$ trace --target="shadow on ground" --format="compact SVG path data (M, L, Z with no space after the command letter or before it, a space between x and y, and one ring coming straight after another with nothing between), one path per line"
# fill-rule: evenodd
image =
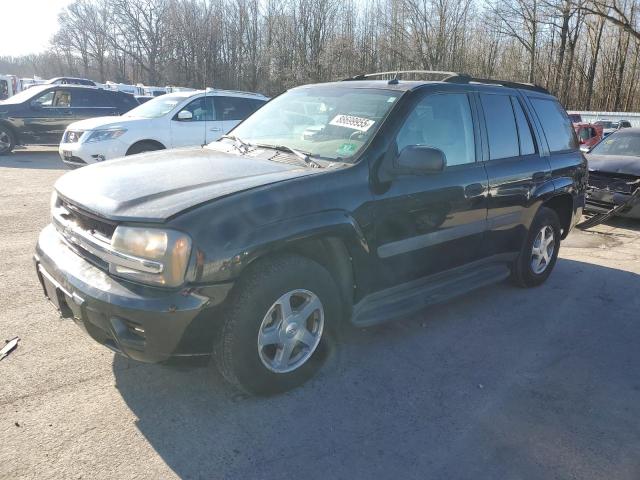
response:
M459 478L488 479L511 478L543 479L558 478L640 478L640 318L640 275L580 262L560 259L550 280L538 289L522 290L505 283L478 291L410 319L347 334L317 378L291 393L269 398L246 398L226 386L214 369L195 369L142 365L117 357L113 366L119 391L138 419L138 428L158 454L180 477L187 478L375 478Z
M62 162L58 154L57 150L40 150L36 151L30 150L21 150L17 149L11 153L0 156L0 168L38 169L59 170L68 170Z

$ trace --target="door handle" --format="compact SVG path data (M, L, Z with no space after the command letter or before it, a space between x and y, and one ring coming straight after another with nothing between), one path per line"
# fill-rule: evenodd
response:
M214 132L218 132L222 130L222 128L218 127L213 127L215 128L210 128L209 131Z
M547 172L535 172L532 177L533 181L536 182L544 181L547 177Z
M479 196L483 194L484 190L484 186L480 183L472 183L474 184L467 185L464 189L464 194L467 199Z

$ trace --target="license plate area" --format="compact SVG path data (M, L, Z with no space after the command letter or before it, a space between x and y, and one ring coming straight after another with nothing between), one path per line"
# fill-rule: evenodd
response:
M46 297L55 307L63 318L74 318L74 312L70 306L72 299L71 295L63 289L55 279L38 263L37 268L39 277Z
M73 156L72 152L67 150L63 150L62 155L63 153L63 158L66 160L71 160Z

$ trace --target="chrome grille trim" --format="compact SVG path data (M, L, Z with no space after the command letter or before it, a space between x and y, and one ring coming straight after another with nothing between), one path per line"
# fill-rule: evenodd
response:
M70 212L62 205L58 205L52 212L53 223L56 229L66 242L77 246L109 264L113 264L143 272L156 274L163 272L163 264L158 262L133 256L114 250L110 243L104 241L79 227L75 222L65 219L64 215Z

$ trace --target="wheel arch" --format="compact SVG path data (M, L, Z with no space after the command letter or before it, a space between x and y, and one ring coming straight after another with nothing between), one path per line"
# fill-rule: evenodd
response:
M128 147L127 151L126 151L125 155L130 155L133 148L136 146L143 144L152 144L152 145L160 147L159 149L163 149L162 150L166 149L166 146L161 142L157 140L148 138L147 139L143 139L136 141Z
M14 138L15 145L19 145L21 144L21 140L17 130L14 125L12 125L10 121L4 120L0 120L0 126L6 127L12 134Z
M573 197L568 193L561 193L551 197L543 202L542 207L546 207L555 211L559 218L562 229L562 239L566 238L571 228L571 224L573 215L574 207Z

